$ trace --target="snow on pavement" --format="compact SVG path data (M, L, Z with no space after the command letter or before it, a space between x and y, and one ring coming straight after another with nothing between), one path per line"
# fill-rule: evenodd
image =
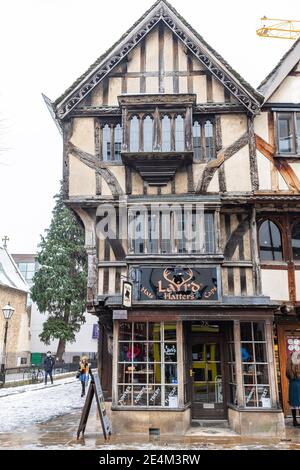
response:
M81 391L81 387L79 381L73 378L68 378L57 381L52 385L47 385L41 384L9 388L0 390L0 432L9 432L13 430L23 429L25 433L27 427L33 424L43 422L60 415L66 414L83 407L85 399L80 397Z

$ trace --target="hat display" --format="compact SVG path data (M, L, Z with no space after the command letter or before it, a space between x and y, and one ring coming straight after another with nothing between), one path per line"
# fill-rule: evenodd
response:
M300 363L300 352L298 351L294 351L291 356L291 360L293 365L299 365Z

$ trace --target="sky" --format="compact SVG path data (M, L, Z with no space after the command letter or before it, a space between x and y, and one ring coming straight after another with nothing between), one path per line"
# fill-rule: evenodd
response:
M54 101L153 4L155 0L114 0L110 2L99 0L0 0L0 34L1 54L0 93L0 246L4 236L9 236L8 249L11 253L35 253L41 236L50 223L53 206L53 196L58 192L62 175L62 139L42 99L42 92ZM300 20L300 0L253 0L249 2L238 0L171 0L172 4L178 11L230 65L256 88L294 42L288 40L260 38L255 34L262 17Z

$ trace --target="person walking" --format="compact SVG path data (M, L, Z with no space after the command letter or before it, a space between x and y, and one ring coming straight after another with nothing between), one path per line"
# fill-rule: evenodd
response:
M86 356L82 356L82 357L79 364L79 378L82 386L82 390L81 397L84 397L85 395L85 389L88 384L89 380L90 370L90 365L88 362L88 357Z
M298 409L300 415L300 352L295 350L287 361L286 375L289 380L289 399L288 401L292 412L293 422L293 426L300 427L300 423L297 422L296 415Z
M51 382L51 384L53 384L53 380L52 373L55 362L55 361L51 354L51 351L48 351L47 354L46 358L44 359L44 363L45 381L45 385L47 385L47 376L49 375Z

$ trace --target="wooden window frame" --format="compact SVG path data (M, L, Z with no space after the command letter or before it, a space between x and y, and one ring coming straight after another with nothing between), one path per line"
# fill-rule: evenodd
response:
M275 140L276 150L275 157L288 158L293 158L300 159L300 142L297 138L297 115L300 115L300 110L293 110L292 108L289 110L286 109L282 110L279 109L274 112L274 120ZM279 114L283 114L292 115L291 124L292 122L292 144L293 148L291 152L281 152L279 146Z
M216 134L216 120L214 115L194 115L192 125L192 135L194 139L194 126L197 121L200 127L200 152L199 159L195 158L195 151L194 154L194 162L203 163L207 163L216 159L217 157ZM211 122L213 130L213 140L214 154L214 158L208 160L206 153L206 142L205 129L205 125L207 121Z

